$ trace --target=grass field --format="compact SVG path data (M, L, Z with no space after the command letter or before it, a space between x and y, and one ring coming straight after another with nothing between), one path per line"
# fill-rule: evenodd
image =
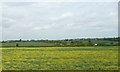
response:
M117 70L118 68L118 47L116 46L106 46L102 47L14 47L2 48L2 70Z

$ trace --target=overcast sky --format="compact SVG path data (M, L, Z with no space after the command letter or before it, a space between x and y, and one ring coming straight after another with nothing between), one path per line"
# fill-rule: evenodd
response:
M118 4L115 2L4 2L6 3L2 3L2 17L0 17L2 20L2 38L3 40L14 39L57 39L76 38L82 38L101 37L117 37L118 35Z

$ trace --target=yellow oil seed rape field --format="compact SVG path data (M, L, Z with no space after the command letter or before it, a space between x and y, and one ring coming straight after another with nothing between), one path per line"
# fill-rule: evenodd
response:
M97 47L12 47L0 48L0 49L2 52L2 70L118 70L118 47L116 46L103 46L99 47L99 46Z

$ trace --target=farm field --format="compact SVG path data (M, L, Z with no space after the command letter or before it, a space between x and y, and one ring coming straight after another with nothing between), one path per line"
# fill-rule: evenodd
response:
M95 47L6 47L0 48L1 51L2 49L2 70L118 70L118 47L116 46L97 46Z

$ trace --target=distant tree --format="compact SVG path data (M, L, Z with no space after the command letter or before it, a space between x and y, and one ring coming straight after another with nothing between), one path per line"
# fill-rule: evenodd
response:
M71 45L72 44L75 42L71 41Z
M114 45L114 43L112 42L109 44Z
M90 39L88 40L90 47L92 44L92 43Z
M70 41L67 39L63 40L66 41Z
M17 43L16 46L17 47L20 45Z
M23 39L18 40L21 42L22 40Z
M29 41L31 42L35 42L35 40L33 39L31 40Z
M2 42L3 43L5 43L4 39Z

